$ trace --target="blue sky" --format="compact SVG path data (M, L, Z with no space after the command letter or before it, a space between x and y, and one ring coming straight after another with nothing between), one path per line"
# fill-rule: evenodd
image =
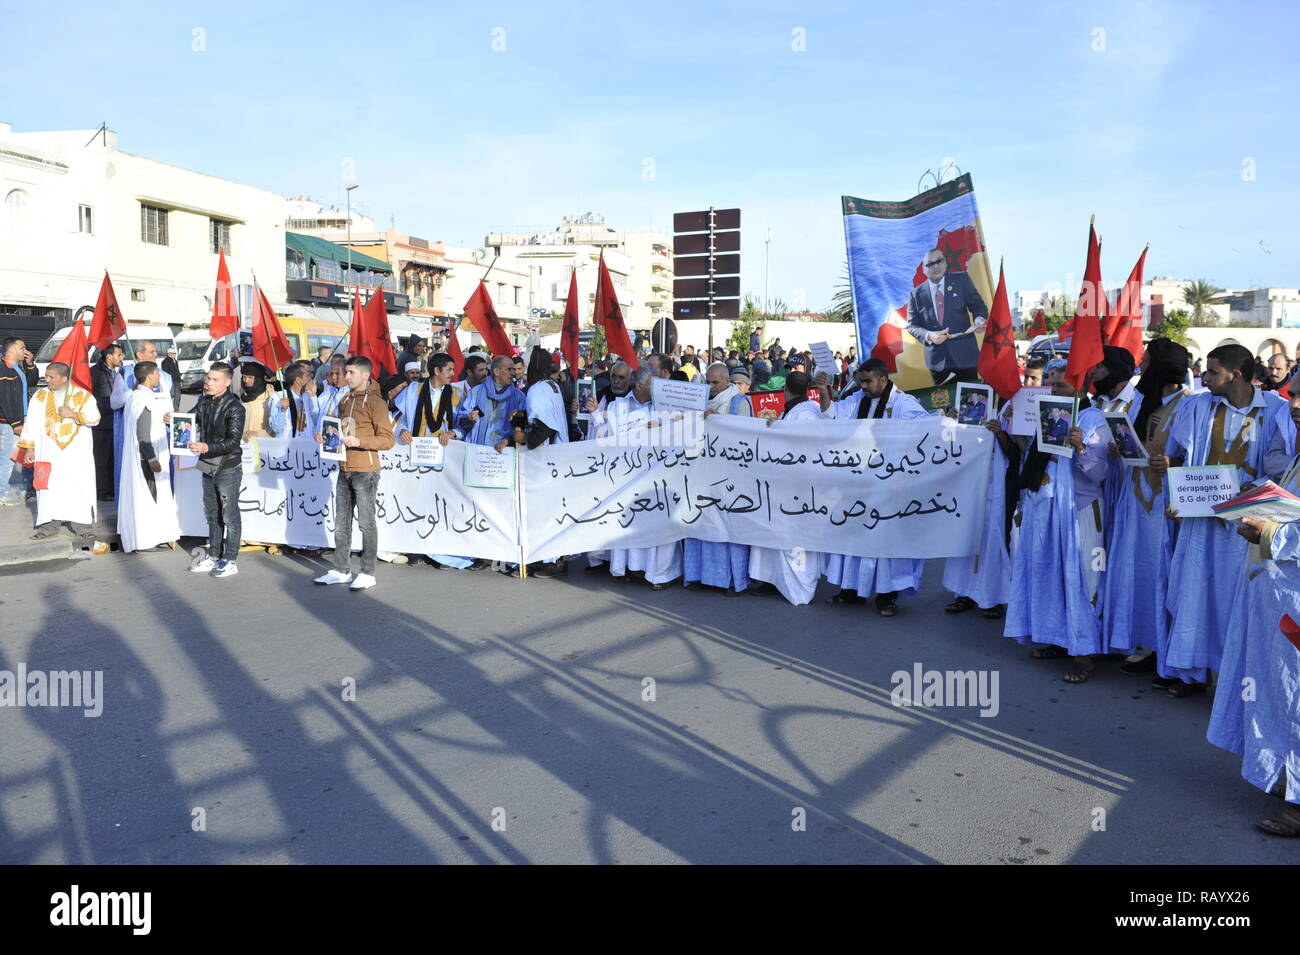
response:
M839 195L898 200L914 194L920 173L950 156L974 178L990 253L1005 257L1011 289L1079 282L1090 213L1096 213L1107 283L1119 284L1149 240L1148 276L1204 277L1226 287L1300 284L1294 232L1300 203L1299 71L1293 53L1300 12L1287 3L801 3L746 0L742 3L408 3L338 4L332 2L15 6L5 13L6 52L0 63L0 117L19 130L93 128L106 119L125 150L286 194L342 203L344 160L355 161L358 206L381 223L427 238L476 247L486 231L553 227L564 214L598 211L617 229L670 229L672 212L714 206L743 209L743 290L763 294L763 230L772 227L770 295L817 310L828 303L845 261Z

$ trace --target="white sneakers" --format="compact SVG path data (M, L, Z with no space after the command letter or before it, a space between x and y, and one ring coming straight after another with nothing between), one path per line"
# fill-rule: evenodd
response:
M361 590L373 587L377 583L376 579L373 575L363 574L358 574L350 585L350 590Z
M330 585L347 583L352 580L352 574L339 571L332 568L329 572L315 579L316 584Z
M205 557L193 565L189 568L190 572L195 573L210 573L216 566L216 561L210 558Z
M218 578L232 576L238 574L238 568L233 560L223 559L217 562L211 573L211 577Z

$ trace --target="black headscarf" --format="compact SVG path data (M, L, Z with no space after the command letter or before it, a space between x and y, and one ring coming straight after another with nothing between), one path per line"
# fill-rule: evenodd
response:
M1146 351L1147 365L1136 387L1137 392L1144 396L1134 427L1140 439L1146 441L1148 424L1152 413L1162 406L1164 388L1172 384L1184 384L1190 364L1190 353L1185 347L1166 338L1157 338L1148 343Z
M1130 381L1134 373L1135 363L1132 353L1122 347L1106 345L1103 349L1103 361L1107 374L1100 379L1094 378L1093 384L1096 395L1108 397L1115 388Z
M527 387L530 387L539 381L548 380L555 370L555 366L551 354L539 346L534 348L530 356L526 376Z
M254 378L254 383L251 387L243 386L241 400L245 402L256 400L263 396L267 387L267 370L264 365L256 361L242 361L240 370L242 386L242 376L250 376Z

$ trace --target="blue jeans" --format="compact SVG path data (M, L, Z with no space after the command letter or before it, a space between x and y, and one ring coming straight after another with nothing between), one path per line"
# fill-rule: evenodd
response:
M6 423L0 423L0 496L16 492L21 493L22 487L11 488L10 483L14 469L23 470L20 466L16 466L10 458L17 446L18 437L14 432L12 426Z
M227 559L235 562L239 551L241 535L241 516L239 508L239 495L242 478L242 465L219 471L216 475L202 474L204 510L209 529L209 557L214 560Z

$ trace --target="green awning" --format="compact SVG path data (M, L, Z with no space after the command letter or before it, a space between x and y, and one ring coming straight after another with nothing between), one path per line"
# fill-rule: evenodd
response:
M392 274L393 267L388 263L353 250L349 253L348 248L321 238L292 232L286 232L286 247L305 254L310 267L316 259L331 260L346 266L350 258L353 267Z

